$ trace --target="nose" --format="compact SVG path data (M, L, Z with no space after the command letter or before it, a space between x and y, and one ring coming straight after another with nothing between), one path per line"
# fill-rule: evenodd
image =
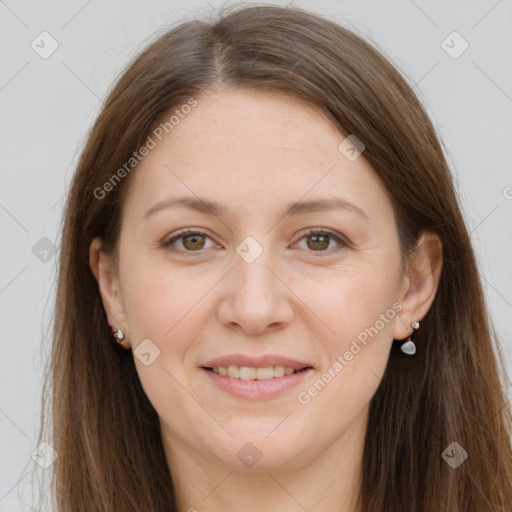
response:
M251 262L245 260L237 254L234 255L234 268L226 275L223 290L223 295L218 307L218 319L224 325L232 329L239 328L249 334L258 334L283 328L291 323L294 314L293 303L293 293L286 284L287 279L285 271L277 265L276 259L272 257L270 250L264 250L258 258Z

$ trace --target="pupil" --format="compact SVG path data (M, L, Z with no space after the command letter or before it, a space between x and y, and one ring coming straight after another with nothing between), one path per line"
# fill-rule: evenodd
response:
M184 243L185 247L190 248L198 248L196 244L198 243L197 240L197 239L202 238L202 235L189 235L184 238ZM189 241L192 240L192 246L190 247L186 247L190 244L186 243Z
M315 240L314 244L317 244L316 247L311 247L311 244L307 243L309 247L315 249L313 248L319 249L317 248L324 249L328 247L328 238L330 238L326 235L312 235L310 238ZM324 243L318 242L318 239L323 239ZM321 247L317 247L319 243L320 243Z

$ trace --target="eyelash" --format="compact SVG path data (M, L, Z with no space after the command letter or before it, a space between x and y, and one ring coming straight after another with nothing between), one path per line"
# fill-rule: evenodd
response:
M307 251L314 253L316 257L323 257L327 255L331 255L333 253L337 253L344 248L348 247L350 245L340 235L335 232L328 229L320 229L312 228L305 232L299 240L301 240L309 236L322 235L327 235L332 239L339 243L340 247L333 249L321 251ZM211 237L206 233L191 229L186 229L179 232L173 237L167 241L161 243L161 247L166 249L174 253L187 254L192 254L196 253L200 255L203 250L193 251L183 250L172 247L172 244L176 241L187 236L196 235L204 236L211 239Z

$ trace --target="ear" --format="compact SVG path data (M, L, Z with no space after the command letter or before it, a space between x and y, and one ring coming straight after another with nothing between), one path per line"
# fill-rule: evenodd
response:
M423 230L419 234L416 246L407 263L406 270L400 290L399 302L404 306L397 316L393 329L393 339L401 340L407 338L413 331L411 323L415 321L421 322L433 303L438 287L442 266L442 243L438 235L434 232Z
M129 347L126 317L119 283L119 279L113 262L111 256L106 253L102 250L102 241L99 236L91 242L89 250L89 263L92 271L98 283L100 293L102 301L107 317L108 322L112 329L116 330L120 328L124 331L126 337L122 344L125 348Z

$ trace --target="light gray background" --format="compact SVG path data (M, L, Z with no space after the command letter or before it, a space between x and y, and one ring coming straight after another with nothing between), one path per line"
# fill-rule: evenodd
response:
M44 237L57 244L63 200L85 134L99 110L106 91L128 61L157 30L183 16L205 14L222 5L215 0L187 2L82 0L61 2L0 0L0 35L1 47L0 86L1 151L0 222L2 233L0 285L1 334L0 385L0 512L29 511L33 486L30 471L39 421L43 361L48 347L45 333L51 314L57 258L34 248ZM502 339L509 370L512 366L512 130L512 1L497 0L430 2L425 0L304 2L296 0L292 4L320 12L370 38L395 64L417 91L437 127L456 181L464 213L479 260L490 310ZM470 44L464 53L454 60L441 47L442 41L455 30ZM42 31L48 31L60 47L44 60L30 46Z

